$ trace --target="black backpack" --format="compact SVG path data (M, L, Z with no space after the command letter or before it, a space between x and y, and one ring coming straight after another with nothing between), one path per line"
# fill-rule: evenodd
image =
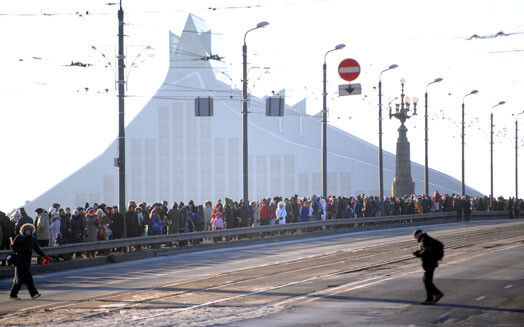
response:
M436 261L439 261L443 259L444 255L444 247L443 243L436 239L432 238L431 244L433 257Z

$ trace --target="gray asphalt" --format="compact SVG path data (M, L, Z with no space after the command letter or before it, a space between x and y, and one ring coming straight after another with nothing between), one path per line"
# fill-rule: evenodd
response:
M314 272L310 279L295 285L292 280L300 280L302 275L298 273L287 281L282 277L266 280L258 275L262 268L267 270L266 277L281 270L282 265L297 260L308 262L309 258L370 249L390 248L399 241L414 247L402 250L407 253L416 247L416 242L410 237L413 227L335 235L318 238L204 251L35 276L36 284L43 296L35 301L29 300L26 289L21 290L22 301L12 301L8 299L9 280L0 280L0 325L13 326L88 326L126 323L130 326L205 326L216 325L239 326L425 326L430 325L453 326L521 326L524 319L524 244L520 241L495 241L463 250L458 248L448 253L443 264L437 269L436 283L446 295L438 305L429 307L418 305L424 296L420 263L412 260L349 274L336 274L317 277L330 271L327 267ZM481 222L423 226L433 236L454 233L459 240L461 233L490 229L494 226L522 226L524 221ZM206 280L220 279L220 283L233 282L232 286L213 293L198 291L204 287ZM158 300L142 303L149 311L145 313L126 306L134 301L147 301L149 296ZM186 296L171 297L180 283L193 290ZM237 281L261 278L259 283L243 284ZM157 297L160 293L167 294L168 299ZM368 259L369 264L385 261ZM76 319L66 320L60 314ZM49 315L56 315L53 322Z
M435 284L446 294L436 306L423 306L418 303L426 297L421 278L423 273L420 269L364 287L335 292L323 298L313 299L306 303L299 303L278 314L267 316L262 319L256 319L237 323L231 326L287 326L291 327L314 326L332 327L337 326L524 326L524 243L514 247L471 258L466 258L461 262L442 264L436 271Z

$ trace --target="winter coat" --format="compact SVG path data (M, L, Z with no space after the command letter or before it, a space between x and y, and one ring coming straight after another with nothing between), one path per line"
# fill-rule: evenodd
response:
M85 234L86 224L85 226L85 221L83 216L79 214L80 215L73 215L71 219L71 240L73 243L77 243L83 241L83 238Z
M212 230L220 230L224 229L224 222L223 217L221 212L218 212L212 220Z
M14 236L15 228L15 224L11 222L7 216L2 212L0 212L0 229L2 234L0 237L0 250L3 249L8 249L10 244L9 238Z
M212 217L212 215L213 207L209 206L211 207L204 207L203 210L203 217L205 221L206 224L210 224Z
M300 210L300 222L307 222L309 217L309 210L310 210L308 205L306 204L307 205L303 205Z
M290 222L294 222L295 220L293 214L291 202L290 204L289 202L285 204L286 214L286 221Z
M253 225L255 226L259 226L260 224L260 212L259 208L255 206L255 207L251 209L253 209Z
M61 221L60 217L54 217L51 219L51 223L49 227L50 235L49 242L49 246L55 246L56 235L61 229Z
M114 238L118 239L123 237L123 215L118 212L111 214L110 218L112 221L111 227L113 234L113 238Z
M188 208L184 207L179 210L180 212L180 220L181 228L182 232L188 232L189 230L189 216L191 212Z
M15 280L19 283L28 283L32 278L30 270L32 251L35 250L35 252L41 256L45 256L45 253L41 250L35 237L33 233L29 236L23 234L17 236L11 246L12 250L16 253L15 270ZM35 227L31 224L24 224L21 228L22 231L27 228L31 228L33 232Z
M438 266L438 261L434 257L432 249L432 238L424 232L418 240L420 248L417 256L421 258L423 270L427 270Z
M125 217L127 232L127 237L134 237L141 236L141 234L139 234L139 230L140 226L138 221L138 217L137 213L133 210L125 212Z
M267 205L263 205L260 209L260 220L269 221L271 217L271 213L270 209Z
M190 212L188 221L190 229L191 232L200 231L202 231L204 227L204 220L200 215L196 213Z
M152 234L153 235L160 235L162 231L162 222L160 218L156 215L154 215L151 217L150 224L150 231Z
M181 212L177 209L173 208L168 211L168 217L169 223L168 221L169 226L168 230L169 234L171 234L180 233L181 225Z
M316 197L315 197L311 205L312 211L312 215L313 215L315 220L320 220L320 217L322 208L320 203Z
M227 229L234 228L235 219L234 215L233 210L230 205L226 204L224 207L224 219L226 223L226 227L229 228Z
M286 224L286 219L287 213L286 211L284 202L279 202L278 206L275 212L276 217L278 222L278 224Z
M94 242L98 241L98 236L97 238L98 232L98 224L99 224L97 216L93 214L94 215L88 215L86 218L87 238L86 242Z
M40 241L49 241L50 239L50 220L48 215L44 213L43 213L39 216L37 216L36 221L36 238Z
M294 200L292 202L292 210L295 223L297 221L298 221L300 213L300 207L298 203Z
M61 218L60 225L60 231L62 235L63 238L67 240L68 239L72 236L70 235L71 225L71 215L69 214L64 214L64 215L59 217Z
M322 210L321 215L322 213L322 220L326 220L327 218L327 204L325 200L323 199L320 200Z
M273 202L272 201L270 205L269 205L271 213L271 219L275 219L277 218L276 213L277 205Z
M247 205L243 205L245 206L240 207L239 213L240 219L240 226L242 227L246 227L249 223L251 219L251 213L248 206Z

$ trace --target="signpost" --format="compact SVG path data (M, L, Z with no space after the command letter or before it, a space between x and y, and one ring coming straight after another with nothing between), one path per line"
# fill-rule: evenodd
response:
M354 83L352 84L351 83L347 84L339 85L339 96L353 95L357 95L361 94L362 88L360 83Z
M359 77L360 71L360 66L356 60L348 58L349 59L345 59L339 64L338 71L341 78L347 81L352 81Z

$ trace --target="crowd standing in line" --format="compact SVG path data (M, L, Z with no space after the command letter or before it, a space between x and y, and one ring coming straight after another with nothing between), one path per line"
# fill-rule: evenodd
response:
M117 206L108 206L104 204L86 204L73 210L69 208L62 209L59 203L55 203L47 210L40 208L36 209L34 221L22 207L9 217L0 211L0 249L9 249L15 236L19 234L21 226L27 223L34 224L36 240L41 247L83 242L92 242L124 238L124 219L126 223L127 237L134 237L227 229L252 226L259 226L324 220L415 214L435 212L456 212L457 218L468 220L472 211L508 211L509 218L519 217L524 208L523 200L496 198L491 204L489 197L474 197L443 194L436 191L433 196L423 195L415 195L396 198L387 196L382 203L377 196L359 195L355 197L329 196L327 200L317 195L306 197L293 196L289 198L276 197L261 199L248 205L241 200L237 202L229 198L219 199L214 205L210 200L201 205L196 205L192 200L187 203L175 202L169 208L167 201L151 204L129 201L127 210L124 215L120 214ZM174 245L186 245L182 242ZM214 240L219 242L221 237Z

